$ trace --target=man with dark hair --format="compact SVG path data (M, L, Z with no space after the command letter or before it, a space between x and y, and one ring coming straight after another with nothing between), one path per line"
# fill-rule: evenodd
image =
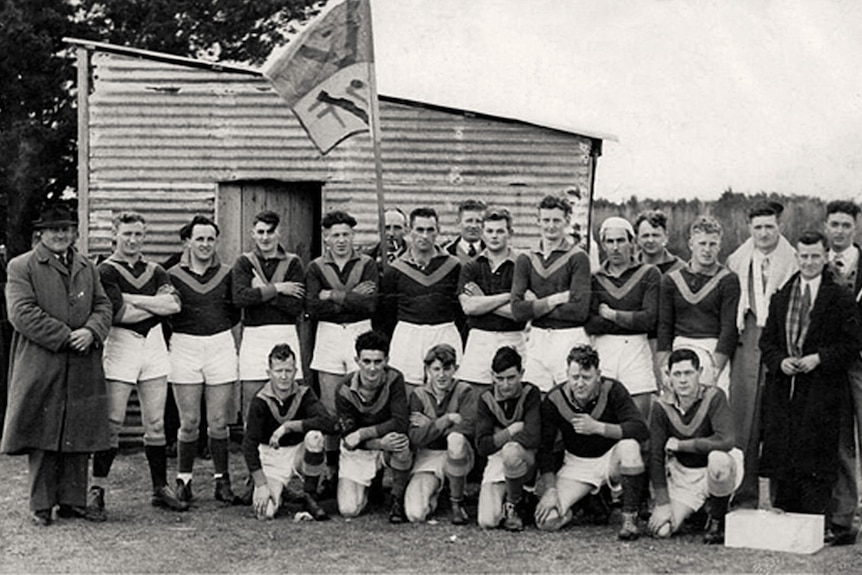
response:
M189 222L190 238L180 262L168 270L172 282L180 296L182 310L172 316L173 332L170 349L171 371L169 375L180 416L178 444L177 496L187 504L192 498L191 484L199 431L201 396L206 395L208 433L214 469L215 499L230 504L239 502L231 490L228 459L229 423L235 412L233 405L234 388L237 380L237 358L232 329L239 319L239 312L232 304L231 268L221 263L216 252L219 228L209 217L198 215Z
M592 276L592 288L591 313L586 325L586 332L593 336L596 351L603 359L603 372L605 376L622 382L643 414L647 419L652 395L657 390L652 355L647 334L654 329L657 322L661 274L653 265L633 262L634 230L628 221L620 217L609 217L601 224L599 236L607 258Z
M666 273L662 282L658 328L657 359L662 366L666 366L669 352L680 347L689 347L697 351L701 360L703 383L718 385L726 394L729 387L729 360L736 348L738 337L736 319L740 288L737 276L719 263L718 258L724 231L718 221L709 216L699 216L690 227L689 246L692 256L691 260L685 267Z
M557 531L573 519L572 507L589 494L596 493L605 485L622 493L622 526L617 536L622 540L633 540L639 537L640 531L637 525L637 516L646 478L640 444L649 438L646 422L623 385L618 381L601 376L598 353L587 345L573 347L567 359L569 381L552 389L543 400L541 410L542 420L541 443L538 462L540 477L536 490L540 498L535 514L537 526L543 530ZM556 472L554 447L560 434L565 450L563 466Z
M378 284L377 267L370 256L356 253L353 245L354 229L357 224L356 219L345 211L329 211L322 219L323 237L326 250L324 254L310 262L306 274L306 301L308 312L318 324L311 368L318 372L321 402L331 413L335 414L335 390L353 366L353 345L358 335L371 330L371 317L376 307ZM326 439L327 462L330 480L334 486L338 459L338 437L329 434Z
M517 321L532 321L527 346L527 356L524 379L545 392L567 379L565 361L566 353L572 346L590 341L583 327L588 318L590 302L590 264L588 255L573 243L567 233L572 207L566 199L549 195L538 204L538 222L542 238L537 248L518 255L513 278L511 296L513 317Z
M65 204L47 206L34 224L39 239L32 250L9 261L6 292L9 320L15 330L11 344L8 400L0 450L11 455L26 454L28 458L31 520L38 525L47 526L54 522L53 509L59 504L59 516L99 521L105 518L88 507L87 474L89 452L107 449L109 445L108 404L102 365L102 345L108 334L112 317L111 303L103 290L96 267L73 248L77 233L78 217Z
M731 364L729 395L737 444L744 454L746 468L743 483L734 498L734 503L746 507L757 507L759 490L757 473L760 447L760 417L761 393L765 377L765 369L762 363L758 342L766 321L771 297L797 270L795 251L790 243L781 233L780 215L784 207L776 201L754 205L748 212L750 237L728 257L727 268L739 276L740 296L735 323L740 334L740 345L736 348Z
M392 329L391 365L402 372L406 383L413 386L422 385L424 377L423 355L430 347L445 342L455 349L459 360L462 353L461 338L455 324L458 302L457 298L458 280L461 265L458 259L437 247L438 219L437 214L432 208L417 208L410 213L410 234L412 239L409 249L386 269L381 283L382 301L384 316Z
M266 369L267 355L273 341L286 342L299 354L300 346L296 323L302 312L305 293L305 275L302 262L297 255L286 251L280 243L280 216L273 211L265 210L256 214L251 232L255 244L252 251L241 254L236 260L231 270L233 304L242 310L242 337L239 354L239 377L241 382L242 414L244 419L252 399L268 380ZM301 361L297 361L295 379L303 380Z
M650 420L650 475L656 502L649 521L650 532L659 537L668 537L679 529L685 519L705 505L709 516L704 542L709 544L724 543L724 521L730 498L743 480L744 467L742 451L734 447L733 419L724 393L716 387L703 385L699 381L700 364L698 354L691 349L683 348L672 351L668 359L669 393L662 395L655 401Z
M406 521L403 498L413 459L408 436L409 414L403 375L398 370L388 366L389 342L384 334L372 331L359 335L355 343L357 371L350 374L336 389L336 408L342 436L337 497L339 512L345 517L355 517L363 511L367 503L369 486L384 464L392 469L391 506L389 518L391 523L402 523Z
M523 487L535 471L536 452L540 444L541 426L540 411L541 393L534 385L522 382L523 372L522 357L514 347L502 347L497 350L491 363L493 378L493 388L483 391L478 402L476 420L476 440L478 452L488 459L482 479L479 498L478 521L480 528L497 528L501 522L507 531L522 531L524 526L522 515Z
M409 399L410 421L408 436L415 451L415 460L405 495L405 513L410 522L425 522L436 508L438 496L446 481L449 486L451 523L455 525L465 525L469 519L463 501L466 478L473 466L475 458L471 441L474 434L474 423L476 408L474 393L471 386L454 378L458 367L455 350L447 344L440 344L429 349L424 359L426 384L414 390Z
M93 454L93 476L90 489L94 512L104 514L104 498L108 475L119 446L119 439L131 391L136 390L140 405L144 432L144 448L151 475L153 490L151 501L153 505L177 511L187 511L188 503L179 500L167 483L167 458L164 419L170 361L161 326L162 319L180 311L179 297L166 271L159 265L146 260L141 256L146 230L144 216L135 212L122 212L114 221L115 252L99 265L100 279L113 307L113 324L105 342L103 363L109 400L110 448Z
M835 415L841 413L846 396L847 370L860 349L859 316L851 292L835 282L830 274L823 271L827 264L827 239L821 232L804 232L796 243L799 270L771 300L769 314L760 341L763 361L768 371L763 394L762 448L759 474L773 480L775 506L786 511L826 515L827 540L833 539L835 526L828 515L828 505L839 467L838 452L840 422Z
M525 322L513 320L510 295L515 265L515 254L509 246L509 239L512 233L512 218L507 209L490 209L482 226L485 248L474 260L463 263L459 280L459 301L467 317L468 335L463 359L458 372L459 379L478 386L489 386L492 382L492 374L487 357L502 347L513 346L523 357L526 347Z
M840 417L839 459L840 465L831 503L832 528L836 544L854 543L857 533L853 521L859 507L857 450L862 443L862 360L857 353L848 368L848 387L842 406ZM861 208L854 202L838 200L827 203L824 231L829 243L829 268L836 283L850 290L854 297L858 310L862 313L862 251L856 243L857 220Z
M667 250L668 237L667 232L667 217L660 209L643 211L636 218L634 228L636 235L637 245L639 249L638 260L643 263L655 265L662 274L684 266L685 262Z
M469 198L458 205L458 218L459 236L447 244L444 249L452 255L458 257L463 264L476 258L485 246L482 237L482 226L487 208L484 202Z
M292 477L297 476L303 480L303 500L306 510L317 521L330 519L328 515L319 505L316 499L318 481L324 469L324 433L333 433L337 429L335 417L329 413L309 387L299 385L295 380L298 358L289 344L282 343L273 347L268 358L269 380L250 403L243 443L243 455L254 482L253 506L258 519L273 519L281 505L283 491Z

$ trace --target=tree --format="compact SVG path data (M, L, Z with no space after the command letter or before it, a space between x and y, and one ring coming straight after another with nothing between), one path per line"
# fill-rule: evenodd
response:
M0 0L0 174L0 221L6 221L6 243L11 256L30 248L31 222L37 217L40 203L76 191L77 156L76 147L75 72L73 54L62 41L62 37L70 36L198 58L260 64L274 48L286 43L294 22L303 22L319 11L324 2L308 0Z

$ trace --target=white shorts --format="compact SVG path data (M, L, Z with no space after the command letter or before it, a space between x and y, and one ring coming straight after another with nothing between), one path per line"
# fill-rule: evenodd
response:
M612 466L614 462L617 444L600 457L592 458L579 457L568 452L565 453L563 467L557 472L557 477L589 484L594 486L593 493L597 493L603 485L609 485L613 491L622 487L611 482Z
M686 348L691 349L698 354L703 371L701 375L700 382L708 385L715 385L722 389L729 400L730 372L731 363L729 359L724 368L716 377L715 348L718 342L717 338L692 338L681 336L676 336L673 341L672 349Z
M671 501L677 501L694 510L700 509L704 504L709 496L707 473L707 467L692 468L681 465L676 458L670 457L666 459L666 470L668 477L668 493ZM744 477L744 466L743 455L740 449L734 447L729 453L735 467L735 478L734 491L740 487Z
M296 366L297 372L295 377L298 381L302 379L302 359L297 329L294 324L273 324L269 325L243 327L239 356L239 380L267 380L268 357L274 346L283 343L289 344L296 357Z
M131 384L167 376L170 371L170 360L160 323L151 328L146 337L126 328L112 325L104 344L103 359L104 374L107 380L117 381Z
M543 392L548 392L554 385L568 381L566 359L571 349L576 345L589 344L590 340L582 327L559 329L540 328L532 327L527 337L525 372L523 380L535 385Z
M328 322L319 322L317 329L311 369L317 371L339 375L347 374L355 369L355 341L358 336L372 329L370 320L363 320L358 322L341 324Z
M169 380L174 384L197 384L218 385L237 381L237 358L234 340L230 329L213 335L202 336L174 333L171 339L170 359L171 365Z
M350 450L346 449L342 443L340 450L339 465L339 477L350 480L360 485L369 486L377 473L383 467L384 453L382 450L370 449L358 449Z
M399 321L396 326L392 337L389 364L403 373L406 384L421 385L424 381L424 357L428 350L435 345L444 343L452 346L455 350L458 364L463 354L461 338L454 322L433 325L417 324Z
M499 348L506 346L513 346L524 359L526 355L526 337L523 331L504 332L475 329L470 329L462 360L456 376L458 379L469 382L489 385L493 383L491 365L494 355Z
M268 483L276 482L282 485L287 485L291 478L295 476L300 477L298 461L300 461L303 455L303 443L299 443L293 446L281 446L277 449L264 444L259 444L258 449L259 454L263 471L267 479Z
M599 353L601 373L604 376L616 379L623 383L630 395L655 392L657 388L652 354L648 339L646 334L624 335L615 335L607 334L594 336L594 349Z

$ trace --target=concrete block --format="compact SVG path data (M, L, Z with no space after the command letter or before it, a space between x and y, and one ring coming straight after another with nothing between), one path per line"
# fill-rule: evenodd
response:
M824 516L794 513L782 513L764 510L737 510L726 515L725 536L725 547L761 549L806 554L814 553L824 546L823 540L824 530Z

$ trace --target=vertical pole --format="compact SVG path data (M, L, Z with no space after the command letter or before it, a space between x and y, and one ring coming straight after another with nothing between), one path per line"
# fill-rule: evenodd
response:
M76 48L77 62L77 136L78 150L77 184L79 231L78 250L85 255L89 253L89 162L89 116L88 99L90 88L89 82L90 74L90 51L85 47L81 46Z
M372 24L370 0L365 0L368 23L370 53L369 70L370 111L369 118L369 125L373 148L378 219L378 230L380 241L380 252L382 264L384 268L389 264L386 256L385 213L385 207L383 181L383 173L380 142L381 137L379 107L376 78L374 51L374 38L372 30Z

